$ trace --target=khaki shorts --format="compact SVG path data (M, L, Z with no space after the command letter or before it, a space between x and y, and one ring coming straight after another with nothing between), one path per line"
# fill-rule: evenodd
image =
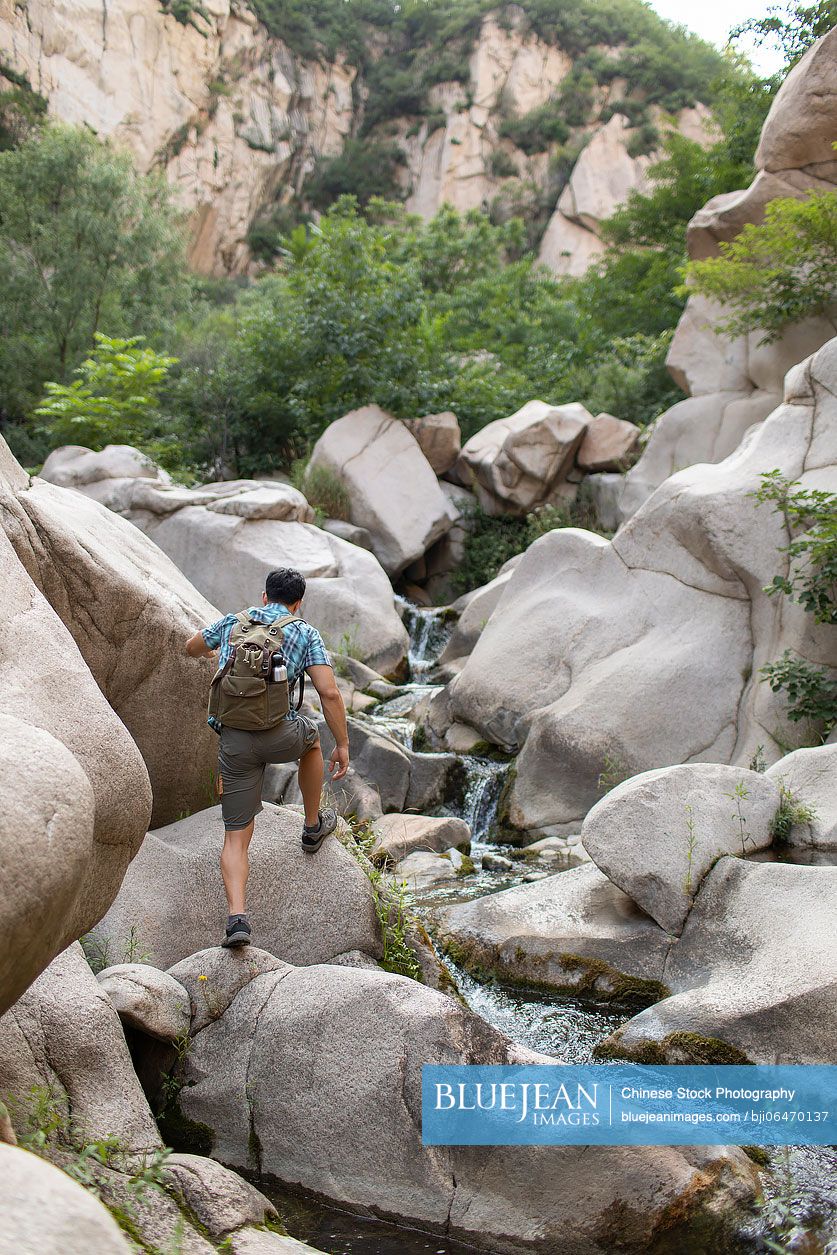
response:
M222 785L221 802L225 830L244 829L263 808L261 797L266 764L291 762L299 759L318 742L318 729L315 722L300 714L296 719L284 719L274 728L256 732L224 727L221 732L219 755L219 766Z

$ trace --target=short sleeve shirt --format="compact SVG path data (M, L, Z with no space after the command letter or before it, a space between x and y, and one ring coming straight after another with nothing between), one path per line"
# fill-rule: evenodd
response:
M283 651L288 672L289 684L293 684L302 672L315 665L333 665L318 630L304 621L289 623L283 630ZM202 636L208 648L220 650L218 661L219 667L223 667L229 658L232 650L230 639L237 622L236 614L228 614L202 630ZM268 625L290 613L285 605L271 602L264 606L248 607L247 614L253 619ZM292 709L286 718L295 719L298 714ZM220 731L216 720L210 719L209 724Z

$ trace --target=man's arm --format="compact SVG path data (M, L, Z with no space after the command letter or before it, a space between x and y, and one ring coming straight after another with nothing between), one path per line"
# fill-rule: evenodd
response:
M215 651L206 644L202 631L199 631L186 641L185 651L190 657L197 658L211 656Z
M335 739L335 746L329 761L329 770L335 780L342 778L346 774L349 764L349 751L347 721L344 703L336 683L332 667L324 664L309 666L306 670L319 696L325 720Z

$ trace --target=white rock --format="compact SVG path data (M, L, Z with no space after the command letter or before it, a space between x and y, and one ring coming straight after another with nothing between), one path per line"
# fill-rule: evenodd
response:
M837 868L750 863L723 857L706 877L679 942L674 946L665 971L673 995L646 1010L619 1030L612 1041L626 1056L654 1041L668 1061L704 1061L683 1055L674 1034L691 1034L714 1039L758 1064L826 1064L832 1061L834 1036L837 1026L835 988L837 948L833 923L837 900Z
M458 476L468 479L485 510L490 513L525 514L538 505L549 501L572 466L574 455L592 418L588 411L578 403L556 406L540 401L531 401L510 417L489 423L465 443L457 465Z
M837 849L837 743L823 746L799 749L780 759L767 771L767 775L791 794L793 800L815 812L810 819L796 824L791 831L789 841L791 845L821 849Z
M711 763L695 763L664 768L635 776L612 789L586 816L582 830L583 846L601 871L669 933L680 933L704 878L719 857L727 854L741 857L771 846L772 823L779 805L779 788L773 780L754 771Z
M162 1040L173 1041L188 1033L191 1020L191 1011L187 992L172 976L146 963L125 963L108 967L97 974L97 980L106 993L122 1021Z
M417 851L439 853L457 846L470 846L471 833L467 822L454 817L433 817L405 814L387 814L373 821L372 828L378 840L374 850L374 855L396 863Z
M461 433L456 415L448 410L437 414L430 414L414 420L407 420L404 424L413 434L436 475L441 476L451 469L459 456L461 445Z
M375 553L388 574L395 575L424 554L431 544L449 530L452 522L445 497L430 465L413 436L401 422L373 404L347 414L330 425L315 444L309 468L323 467L343 481L351 496L351 523L369 530Z
M0 1248L10 1255L14 1252L47 1255L129 1255L132 1248L103 1203L66 1173L29 1151L0 1144Z
M398 862L392 869L392 880L397 883L405 882L410 890L418 892L444 882L457 880L457 870L452 859L433 852L416 851Z
M108 479L148 479L162 485L171 485L171 477L148 457L133 446L125 445L107 445L102 451L96 452L82 446L63 446L52 451L47 458L40 473L42 478L59 486L79 488Z

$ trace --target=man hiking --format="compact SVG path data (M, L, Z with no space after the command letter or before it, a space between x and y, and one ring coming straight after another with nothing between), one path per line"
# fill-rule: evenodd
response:
M328 766L333 779L343 778L349 766L348 733L345 708L320 633L298 616L306 582L297 570L282 568L268 573L261 606L225 616L192 636L186 643L186 654L198 658L220 651L209 703L209 723L220 735L219 763L225 840L220 862L229 913L223 947L249 945L252 933L246 910L246 887L249 869L248 852L256 815L262 810L261 796L265 765L299 760L298 778L305 812L301 838L302 848L313 855L338 825L334 808L319 809L325 768L316 724L300 712L305 675L309 675L321 701L323 715L336 741ZM299 681L300 690L296 707L291 707L290 696Z

